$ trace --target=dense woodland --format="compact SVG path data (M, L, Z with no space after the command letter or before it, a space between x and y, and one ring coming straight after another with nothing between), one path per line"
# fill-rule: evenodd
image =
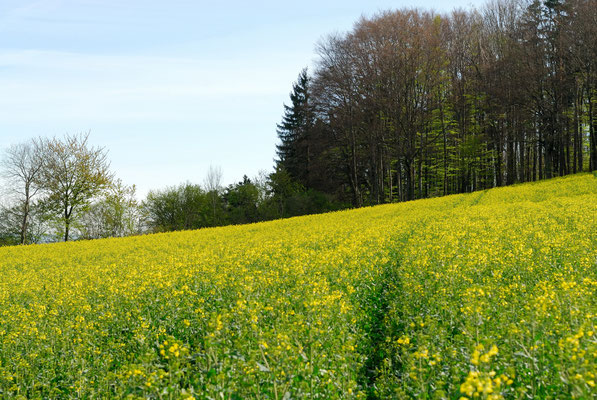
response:
M448 15L412 9L384 12L372 18L363 18L347 34L330 36L318 45L318 63L312 75L303 70L295 84L279 130L280 137L278 170L286 171L297 183L358 206L466 192L597 169L597 0L538 1L500 0L491 2L478 11L455 11Z
M85 239L245 223L346 208L466 192L597 169L597 0L494 0L479 10L457 10L448 15L415 9L389 11L358 21L350 32L329 36L318 44L314 71L301 70L277 128L279 143L273 172L222 188L219 168L210 168L203 184L189 183L150 192L142 202L136 198L134 186L126 186L110 173L106 149L88 147L88 133L51 139L40 138L5 149L1 164L5 185L0 213L0 245L56 240Z

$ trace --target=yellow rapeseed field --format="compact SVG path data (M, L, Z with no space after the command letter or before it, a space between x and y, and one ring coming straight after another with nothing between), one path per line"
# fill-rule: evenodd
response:
M541 182L461 195L255 224L117 239L0 249L0 398L158 398L162 399L425 398L475 399L528 398L589 398L597 396L597 178L589 173Z

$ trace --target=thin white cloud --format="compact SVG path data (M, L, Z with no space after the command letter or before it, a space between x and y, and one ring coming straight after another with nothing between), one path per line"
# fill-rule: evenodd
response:
M140 55L109 55L26 50L22 51L0 51L0 67L4 72L0 77L4 95L0 98L0 117L13 121L35 118L39 119L106 118L110 119L167 118L189 118L188 112L200 106L213 114L215 104L224 108L215 114L229 111L225 104L246 97L251 97L253 102L260 97L285 96L288 91L288 78L285 72L289 67L285 63L295 64L294 56L288 59L280 58L277 65L254 58L239 66L239 60L207 60L178 57L160 57Z
M8 21L21 20L47 13L47 12L58 8L65 2L62 0L54 0L18 1L12 1L8 0L8 4L7 7L2 14L0 21L4 23Z

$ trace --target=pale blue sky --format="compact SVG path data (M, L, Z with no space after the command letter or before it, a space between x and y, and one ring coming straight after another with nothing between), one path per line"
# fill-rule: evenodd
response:
M224 184L240 180L243 174L254 176L261 170L271 171L275 155L276 125L279 121L292 84L302 67L313 65L315 43L330 33L348 31L361 15L369 16L380 10L417 6L444 11L484 3L478 0L432 1L256 1L216 2L181 0L0 0L0 148L37 136L52 136L91 130L91 143L108 148L113 171L127 184L136 184L141 198L150 189L157 189L187 181L201 183L210 164L222 167Z

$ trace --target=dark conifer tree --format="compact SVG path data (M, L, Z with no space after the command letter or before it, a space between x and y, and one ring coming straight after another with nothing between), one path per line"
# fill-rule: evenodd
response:
M276 152L278 157L276 161L277 168L281 168L287 172L293 180L308 188L310 181L311 159L311 147L310 134L314 124L314 115L310 101L309 85L310 81L306 68L300 72L297 80L293 85L290 95L291 105L284 105L284 113L281 123L277 125L277 132L280 142L277 146Z

